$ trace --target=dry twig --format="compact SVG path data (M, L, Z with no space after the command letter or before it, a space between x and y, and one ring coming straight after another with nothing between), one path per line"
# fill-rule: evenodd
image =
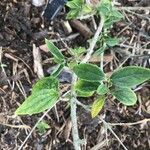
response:
M40 78L44 77L44 74L41 62L41 54L39 48L36 47L34 43L33 45L33 51L34 65L34 72L37 73L38 77Z
M144 119L136 122L130 123L108 123L109 125L114 126L131 126L140 124L144 124L150 121L150 118L146 118Z

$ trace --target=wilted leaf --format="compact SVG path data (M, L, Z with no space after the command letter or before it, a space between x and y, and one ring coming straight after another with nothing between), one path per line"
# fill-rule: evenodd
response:
M106 97L100 97L95 101L94 102L92 106L91 112L92 118L96 117L103 107L104 106L105 98Z
M64 57L62 53L60 51L53 43L46 39L45 40L46 44L49 50L57 61L59 61L59 63L65 62L64 61Z
M40 80L34 85L32 89L32 93L35 93L41 91L39 90L48 89L53 89L58 90L58 86L59 84L57 79L51 76L49 77L45 77Z
M132 105L136 104L137 98L135 93L129 88L117 88L111 92L116 98L116 99L122 103L123 104L128 106L132 106Z
M130 87L132 87L139 84L143 83L145 81L150 79L150 69L142 68L144 67L129 66L130 67L125 67L114 72L110 78L112 83L117 86Z
M74 66L73 70L77 76L81 79L91 82L97 82L102 81L105 77L104 73L100 70L100 68L95 65L91 64L81 64Z
M24 115L28 114L30 115L39 113L51 108L58 102L59 95L57 91L53 89L43 89L45 90L40 90L40 91L33 94L26 99L20 107L16 110L15 114L18 115Z

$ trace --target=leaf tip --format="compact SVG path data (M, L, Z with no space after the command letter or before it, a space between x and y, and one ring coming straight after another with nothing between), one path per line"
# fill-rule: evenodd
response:
M45 38L45 42L47 45L48 40L49 39Z
M98 115L96 115L91 112L91 115L92 119L96 117Z

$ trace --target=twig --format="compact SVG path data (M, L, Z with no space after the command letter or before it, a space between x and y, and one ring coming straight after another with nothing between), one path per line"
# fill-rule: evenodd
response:
M78 105L84 108L85 110L90 111L90 107L84 104L77 100L76 101L77 105Z
M146 118L144 119L136 122L130 123L108 123L109 125L114 126L129 126L141 124L143 123L147 123L149 120L150 122L150 118Z
M66 37L61 37L58 39L51 39L52 42L67 41L69 41L74 39L80 35L80 33L74 33L76 34L72 34Z
M5 123L0 123L0 125L1 125L13 128L26 129L30 129L30 126L24 125L13 125Z
M98 150L103 149L103 146L105 146L107 142L106 138L105 140L99 143L90 149L93 150Z
M70 101L71 111L71 119L72 123L73 127L72 125L72 130L73 142L75 150L79 150L81 149L80 145L80 141L78 131L77 121L76 110L77 105L76 98L77 100L76 95L76 94L73 88L72 87L71 93L72 97ZM100 23L94 36L91 43L90 44L89 49L88 47L87 53L85 57L81 62L81 63L85 63L88 62L94 50L94 48L98 39L99 36L102 30L104 23L104 18L102 15ZM72 82L72 86L74 85L77 80L77 76L73 73Z
M116 138L123 147L125 150L128 150L126 147L119 138L114 131L113 131L108 123L100 117L99 116L100 119L104 124L110 131Z
M90 38L93 34L91 30L89 29L91 28L89 28L84 24L80 21L78 20L71 20L70 23L72 27L73 27L81 33L86 39Z
M2 51L2 47L0 47L0 67L2 70L2 71L6 77L7 78L7 74L6 73L3 65L2 64L2 56L3 52ZM12 90L12 86L9 79L7 79L8 85L9 83L9 85Z
M133 49L138 50L139 48L128 45L124 44L118 44L118 46L126 48L130 48ZM141 51L145 51L149 52L150 50L150 49L140 49Z
M33 50L32 48L33 53L34 67L34 73L37 73L38 78L40 78L40 79L44 77L44 73L42 65L42 61L41 52L38 47L37 48L35 44L33 44Z
M150 7L118 7L118 9L123 10L150 10Z
M138 17L144 19L148 19L146 20L150 21L150 19L148 15L145 15L141 14L131 11L128 9L123 9L126 11L132 14L137 16Z

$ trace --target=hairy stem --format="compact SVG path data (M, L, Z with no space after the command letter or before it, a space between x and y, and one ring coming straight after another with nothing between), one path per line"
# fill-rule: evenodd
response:
M101 15L101 20L98 27L96 32L93 38L91 43L90 44L89 49L88 47L87 53L85 57L82 61L81 63L85 63L89 61L90 58L94 51L94 48L98 39L104 25L104 17L105 16Z
M79 150L81 149L80 146L80 142L78 130L77 121L76 106L77 108L76 101L76 94L73 88L73 87L77 80L77 76L73 73L72 79L72 83L71 96L70 104L71 108L71 116L72 126L72 130L73 142L75 150Z
M73 73L72 83L71 96L70 104L71 106L71 116L72 126L72 130L73 142L75 150L81 150L80 143L81 143L79 138L78 129L77 120L76 109L77 105L76 98L77 100L76 95L76 94L73 88L73 86L76 82L77 80L77 76ZM81 63L85 63L89 61L90 58L94 51L94 48L101 32L104 24L104 18L102 15L101 20L97 29L97 30L87 51L87 53L85 57L81 62Z

